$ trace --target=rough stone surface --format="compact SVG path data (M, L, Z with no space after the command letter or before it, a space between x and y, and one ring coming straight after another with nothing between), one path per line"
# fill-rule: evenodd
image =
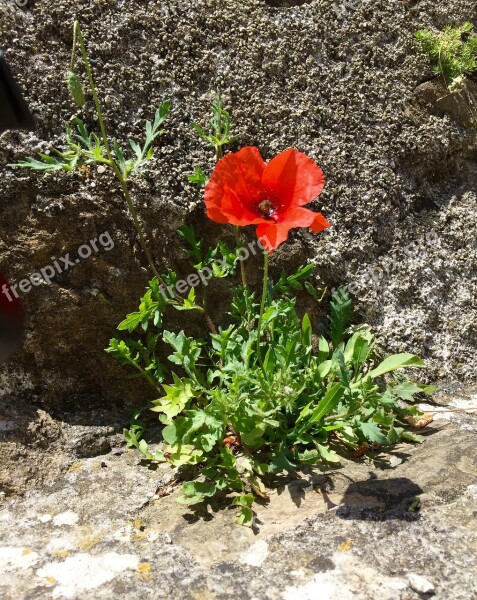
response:
M421 446L400 445L391 452L343 462L341 469L325 470L313 469L279 481L268 503L258 506L256 528L252 530L234 525L234 509L220 501L191 513L175 501L178 494L177 472L161 466L154 470L142 464L137 453L125 450L70 462L55 479L27 492L23 498L9 498L0 503L0 596L6 600L55 599L95 600L116 597L130 597L199 600L213 599L276 600L353 600L357 599L414 600L431 596L439 600L472 600L477 594L476 552L477 544L477 463L475 449L477 414L444 411L426 431L426 440ZM440 404L454 411L476 405L477 395L469 393L439 398Z
M108 231L115 243L25 296L29 325L23 349L0 373L0 595L8 600L129 598L336 600L361 599L417 600L433 593L438 600L471 600L477 596L476 564L477 468L475 456L476 417L461 412L437 413L424 445L397 447L392 453L346 462L336 471L309 471L279 484L268 505L259 506L255 531L234 526L234 512L219 503L190 514L177 504L177 472L149 468L122 446L121 433L131 405L144 405L156 394L136 380L124 380L124 372L103 350L122 316L134 309L148 277L143 256L116 183L105 173L42 176L12 169L6 165L64 141L64 124L75 112L63 83L69 62L72 18L80 15L110 132L125 146L127 137L141 138L144 121L166 97L175 106L155 159L133 189L158 265L187 274L175 231L185 217L194 222L209 240L229 234L204 219L200 194L185 177L198 164L210 171L214 159L190 129L192 120L202 121L218 86L231 112L238 138L232 150L248 144L260 146L265 159L292 145L316 159L326 172L327 186L317 205L334 225L319 237L299 231L273 256L272 272L297 267L308 259L316 263L317 285L332 287L345 283L355 295L360 318L374 326L385 351L414 351L429 362L428 381L444 381L447 394L435 400L456 410L476 405L475 394L464 392L458 382L475 381L477 164L475 80L457 97L448 97L411 40L414 30L468 20L477 23L475 1L327 0L116 0L30 0L22 10L11 0L0 0L0 43L37 119L36 133L9 132L0 136L0 269L14 283ZM217 293L214 309L220 315L225 294ZM89 104L82 116L91 125L94 115ZM410 511L418 495L422 509ZM250 264L251 282L259 271Z
M151 392L137 383L125 382L120 368L102 351L119 320L134 307L146 281L145 262L117 186L107 174L42 175L9 169L6 165L63 141L64 123L75 112L63 82L70 58L71 26L74 15L80 15L110 132L124 145L128 137L141 138L144 120L164 98L171 98L174 108L156 158L134 190L159 265L184 270L174 231L184 217L191 219L210 236L224 235L222 228L204 224L200 193L188 183L186 176L197 163L210 170L214 159L191 129L191 121L204 119L216 87L221 88L239 137L233 149L246 144L258 145L266 159L292 145L309 154L323 166L328 184L318 204L334 226L320 237L298 232L275 255L274 267L294 267L308 259L316 262L318 283L331 287L341 284L353 285L361 317L375 327L388 351L409 350L423 355L430 364L429 380L475 379L476 320L475 316L476 138L472 123L476 108L473 86L457 100L441 99L438 82L419 87L430 75L429 66L412 41L412 32L421 26L442 27L449 22L477 19L474 0L424 1L354 0L349 2L246 0L176 0L165 4L157 0L124 2L82 0L77 2L33 0L20 10L12 0L1 0L0 41L37 119L36 133L9 132L1 137L0 268L15 282L53 261L108 230L116 244L110 252L102 251L25 296L30 321L24 349L4 370L5 390L29 391L31 398L44 406L124 404L151 398ZM91 102L83 116L92 123Z

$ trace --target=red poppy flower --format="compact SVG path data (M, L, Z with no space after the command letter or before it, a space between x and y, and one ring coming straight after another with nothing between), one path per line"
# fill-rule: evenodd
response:
M208 217L215 222L240 226L257 225L257 235L266 249L270 252L287 239L289 232L292 228L309 227L316 233L331 226L321 213L316 213L303 207L319 195L324 187L325 179L322 171L312 159L292 148L277 155L269 163L265 163L257 147L245 147L239 151L227 155L218 162L205 190L205 201Z

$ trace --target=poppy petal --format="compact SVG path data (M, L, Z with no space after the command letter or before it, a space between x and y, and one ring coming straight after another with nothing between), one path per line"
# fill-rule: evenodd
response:
M225 215L224 214L221 209L215 206L209 206L207 209L207 217L211 220L218 223L223 224L229 224L229 218Z
M316 233L331 226L330 224L321 213L317 213L311 210L301 207L292 207L282 217L283 221L278 226L285 226L289 229L301 227L309 227Z
M315 217L313 221L310 225L310 227L314 233L317 233L325 229L330 227L331 225L324 216L320 213L314 213Z
M288 238L288 231L285 232L283 228L280 230L277 223L268 221L268 222L260 224L257 228L256 233L261 243L269 253L270 253Z
M257 147L245 147L236 153L232 153L219 160L209 181L206 186L204 199L207 209L214 207L220 210L224 202L229 204L232 200L235 204L233 214L238 215L245 209L250 210L251 202L257 196L258 190L262 190L261 181L265 164ZM234 191L233 198L230 194L230 189Z
M243 226L258 224L264 221L264 219L251 212L244 205L233 189L225 187L221 199L220 205L209 203L207 206L207 215L210 219L219 223Z
M317 233L329 227L330 224L321 213L316 213L308 209L300 207L295 207L288 210L283 216L283 220L278 223L267 222L258 226L256 232L263 244L269 252L275 249L282 243L287 240L290 230L294 228L303 228L310 227L313 232Z
M268 163L263 174L262 182L264 187L274 192L276 196L282 200L285 206L302 206L307 204L317 197L324 188L325 180L323 172L310 157L291 148L279 154Z

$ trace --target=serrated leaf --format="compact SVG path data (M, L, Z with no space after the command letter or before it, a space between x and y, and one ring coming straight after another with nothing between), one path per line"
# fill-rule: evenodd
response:
M359 422L359 428L364 436L368 441L381 445L388 445L389 443L388 439L382 432L379 427L375 423L369 422Z
M340 458L336 452L321 444L316 444L316 447L322 459L327 462L333 464L340 464Z
M414 399L414 395L422 392L422 387L412 382L405 382L392 387L390 391L395 397L412 402Z
M284 450L279 450L270 457L269 468L269 473L277 474L285 471L292 472L296 471L296 465L289 460L286 455Z
M348 292L343 288L339 289L333 293L330 305L330 335L333 346L336 349L344 340L344 335L347 327L352 317L352 304Z
M175 373L173 373L174 383L173 385L167 385L163 384L163 388L166 393L166 396L152 402L154 406L150 411L164 413L169 420L181 413L188 405L190 401L195 395L190 381L186 379L179 379Z

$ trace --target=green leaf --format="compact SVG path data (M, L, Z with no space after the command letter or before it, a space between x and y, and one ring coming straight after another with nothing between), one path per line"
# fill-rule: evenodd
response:
M325 446L320 444L316 444L317 449L322 459L327 462L333 464L340 464L340 459L337 453Z
M191 438L205 424L206 418L206 414L203 410L192 410L186 411L186 416L177 417L172 425L167 426L163 430L163 438L168 444L173 445L187 443L192 441Z
M395 444L401 440L402 438L403 428L397 427L391 427L387 435L387 439L390 445L391 444Z
M171 345L176 351L167 358L175 364L182 366L186 373L196 381L200 382L202 379L200 372L197 370L196 365L201 353L201 343L191 337L187 337L182 330L178 335L166 330L162 333L164 342Z
M186 311L195 310L200 312L204 312L203 308L195 302L196 297L195 293L195 289L192 287L189 292L188 296L183 299L183 304L174 303L174 309L180 311Z
M302 326L303 344L306 346L311 348L312 344L312 327L310 319L308 315L309 314L305 314L302 321Z
M152 458L148 450L148 446L147 442L143 439L139 441L138 448L142 454L144 454L146 458Z
M188 405L191 399L195 397L190 380L185 379L181 379L173 372L174 385L164 385L162 386L166 394L166 396L152 402L154 406L151 410L155 412L159 412L164 413L167 419L171 419L181 413Z
M317 369L318 374L321 379L324 380L326 376L330 373L332 365L332 361L330 360L326 360L319 365Z
M340 288L335 292L333 293L330 305L330 335L333 346L336 349L344 340L344 335L347 327L353 315L351 300L347 292L344 288Z
M200 166L196 166L193 174L188 174L188 179L191 183L204 187L206 186L209 180L209 179Z
M146 121L145 132L146 134L144 144L141 149L140 144L133 140L128 140L136 158L131 161L125 161L121 151L120 155L115 148L115 153L124 176L126 178L133 173L140 173L143 165L153 158L154 153L152 145L159 136L164 132L161 128L170 111L171 105L170 101L165 101L155 112L154 122Z
M251 507L253 503L254 499L254 498L253 494L240 494L235 497L232 502L233 505L248 507Z
M398 398L411 402L414 401L414 395L422 392L422 387L412 382L405 382L392 387L390 390L392 394Z
M317 463L321 460L321 456L317 449L311 450L307 449L302 453L298 453L298 459L301 464L313 465Z
M321 400L316 408L312 412L310 422L315 423L319 422L326 416L333 411L340 401L346 391L339 382L333 386Z
M193 226L185 224L177 230L177 234L183 239L186 245L187 254L197 263L201 263L202 257L203 241L197 239L195 231Z
M67 83L68 89L72 97L77 105L82 108L86 102L83 90L82 85L77 75L73 71L68 71L67 78Z
M141 160L143 155L142 151L138 143L133 140L129 140L129 143L133 151L138 159Z
M349 445L356 446L359 444L359 439L356 433L352 427L348 425L345 425L340 431L340 433Z
M409 431L403 431L401 438L408 441L419 443L422 443L425 439L425 437L421 435L416 434Z
M381 445L388 445L389 443L388 438L384 435L379 427L375 424L371 422L359 422L359 428L362 433L366 439L373 443Z
M253 525L254 517L252 509L248 507L241 507L239 511L237 512L236 521L237 524L248 527L252 527Z
M293 290L299 290L303 289L302 283L311 276L315 265L310 264L299 268L296 273L287 276L283 271L279 280L274 287L275 291L283 293L288 293Z
M287 454L290 454L283 444L269 457L269 467L268 469L269 473L277 474L285 471L292 472L296 471L297 466L288 459Z
M347 364L353 363L355 365L359 368L363 366L373 346L373 336L369 330L359 330L352 335L352 336L348 341L345 347L344 354L345 360Z
M222 99L220 93L218 92L213 103L211 108L212 116L208 123L211 132L209 133L197 123L192 124L194 129L199 137L209 144L216 152L224 146L231 143L234 139L234 137L231 133L231 128L230 115L223 107Z
M328 343L326 339L322 336L319 339L318 363L323 363L328 357L329 356L330 348Z
M319 298L317 292L315 288L310 282L306 281L305 280L304 286L306 290L309 294L314 300L319 301Z
M407 367L416 367L423 368L427 365L418 357L408 353L402 353L387 357L380 365L371 371L370 370L369 376L374 379L386 373Z
M177 500L178 503L188 505L194 505L203 502L206 498L214 496L217 490L215 484L210 482L194 482L186 482L181 488L182 495Z
M179 467L183 465L195 465L200 463L204 461L203 452L200 450L195 449L193 445L183 445L179 446L176 446L171 449L171 452L168 456L168 462L175 467Z
M344 345L340 345L335 351L333 355L332 360L334 367L333 371L338 377L341 383L345 388L349 388L350 384L351 371L348 368L345 361L344 355L341 349Z
M129 314L118 326L117 329L122 331L126 330L130 332L134 331L144 320L145 314L142 312L137 312Z
M62 170L68 171L72 171L74 169L67 163L61 162L48 156L43 154L38 154L43 160L38 160L31 157L17 163L8 166L16 167L29 168L36 170L50 171L50 172Z

